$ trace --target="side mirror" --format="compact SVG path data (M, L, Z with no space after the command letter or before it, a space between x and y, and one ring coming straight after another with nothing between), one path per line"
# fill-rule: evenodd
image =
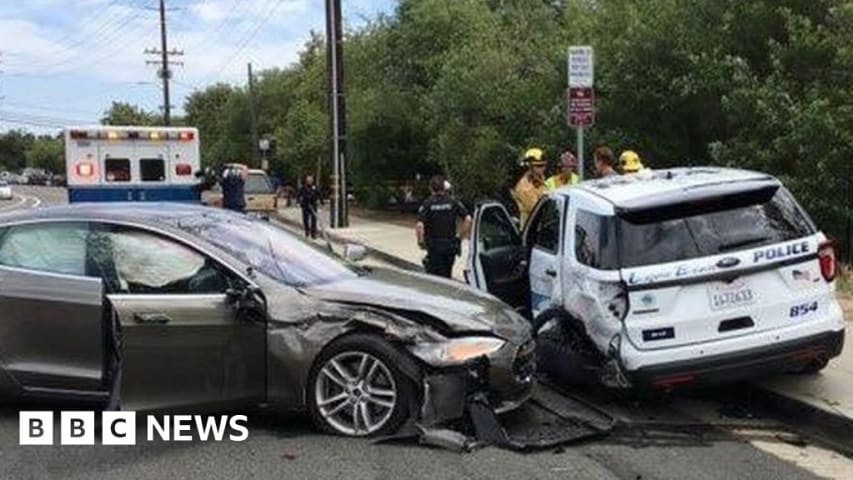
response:
M256 287L247 287L243 288L230 288L225 291L226 301L237 310L258 309L266 310L266 299L261 290Z
M364 260L368 255L367 248L363 245L351 243L347 243L344 247L344 257L349 260L353 262L358 262Z

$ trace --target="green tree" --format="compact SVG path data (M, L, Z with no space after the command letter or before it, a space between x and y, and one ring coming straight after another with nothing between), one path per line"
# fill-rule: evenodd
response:
M59 138L48 136L41 136L36 139L25 152L26 164L29 167L44 169L53 173L60 173L65 171L64 150L63 142Z
M101 124L105 125L128 126L151 126L159 123L158 116L144 110L138 106L129 103L114 101L108 110L106 110L101 120Z
M34 140L33 135L20 130L11 130L0 135L0 164L4 168L11 170L20 170L25 166L26 158L26 152Z

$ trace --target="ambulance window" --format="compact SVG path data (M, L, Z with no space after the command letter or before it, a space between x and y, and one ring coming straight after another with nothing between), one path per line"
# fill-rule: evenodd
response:
M108 182L128 182L131 180L130 165L129 159L109 158L105 160L105 180Z
M161 182L166 180L165 173L165 162L161 159L140 159L140 166L141 180L145 182Z

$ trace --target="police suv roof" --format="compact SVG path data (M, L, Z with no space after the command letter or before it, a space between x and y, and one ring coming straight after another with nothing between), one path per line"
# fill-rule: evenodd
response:
M781 185L773 176L753 171L716 167L692 167L657 170L648 170L628 175L616 175L605 178L586 181L571 187L563 187L555 193L559 195L579 194L593 197L610 204L618 211L648 208L700 198L706 198L736 193L741 191L765 188L777 188Z

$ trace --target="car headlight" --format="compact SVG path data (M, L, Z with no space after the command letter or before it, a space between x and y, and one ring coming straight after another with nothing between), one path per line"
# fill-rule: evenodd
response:
M423 343L410 347L410 351L416 356L428 364L439 366L450 366L463 364L472 359L489 355L499 350L507 343L503 340L491 337L466 337L439 342Z

